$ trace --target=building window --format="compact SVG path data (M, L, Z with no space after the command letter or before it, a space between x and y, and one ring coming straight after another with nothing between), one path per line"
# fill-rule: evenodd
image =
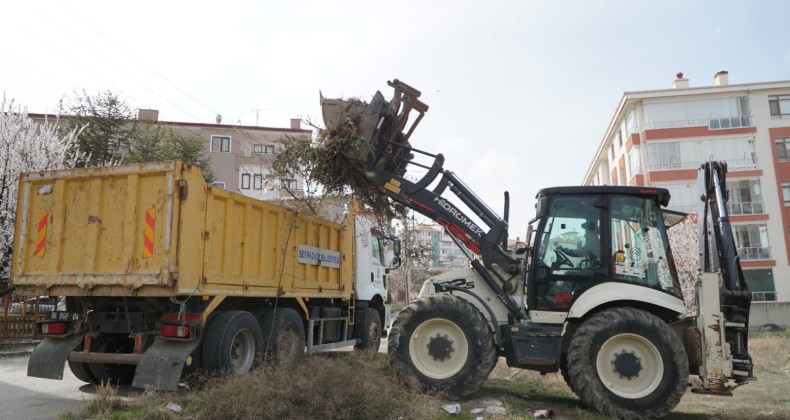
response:
M790 138L776 138L775 141L775 146L777 157L779 162L785 162L790 161Z
M213 181L212 186L218 188L225 189L225 182L214 182Z
M790 95L786 95L782 96L769 96L769 103L770 113L772 118L786 118L790 117Z
M241 175L241 188L244 189L249 189L250 187L250 178L251 178L250 174L245 173Z
M764 260L771 259L770 250L768 243L768 234L766 225L762 224L749 224L745 225L737 225L733 226L733 231L738 249L738 252L742 260Z
M753 179L751 180L739 180L727 182L727 189L729 192L729 198L728 209L730 214L737 215L760 214L764 213L760 184L759 180Z
M298 190L297 186L297 180L295 179L284 179L283 182L283 186L284 186L290 191L296 191Z
M263 187L263 176L260 174L255 174L253 178L253 188L257 190L261 190Z
M231 138L228 136L211 136L211 152L222 152L229 153L231 150Z
M264 145L259 144L255 144L253 145L254 151L254 153L259 154L259 155L264 153L263 146Z
M749 285L749 287L753 297L753 301L777 301L777 295L772 273L772 269L768 269L753 269L743 270L744 276Z
M612 143L611 148L611 160L614 161L615 159L615 145L616 144Z
M264 153L267 154L274 154L275 152L275 146L273 145L265 145Z
M782 189L784 201L784 205L786 206L790 206L790 182L783 182L782 185Z

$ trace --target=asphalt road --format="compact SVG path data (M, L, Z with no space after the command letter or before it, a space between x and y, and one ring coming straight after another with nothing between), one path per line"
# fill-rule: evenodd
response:
M67 366L62 380L55 380L27 377L27 366L29 355L20 356L0 358L0 420L10 420L53 419L64 412L78 408L84 401L88 401L93 397L94 387L76 379Z

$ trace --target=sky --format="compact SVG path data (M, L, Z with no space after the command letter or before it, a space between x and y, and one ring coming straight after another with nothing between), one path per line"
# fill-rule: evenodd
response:
M4 3L0 17L0 89L5 99L34 113L55 112L61 99L67 101L77 92L98 93L109 89L132 108L159 109L159 120L213 123L219 113L225 123L288 128L292 117L322 125L319 96L370 99L378 89L389 99L392 91L385 82L397 78L422 91L421 99L431 107L410 141L414 147L445 155L445 168L454 172L493 209L502 215L504 190L511 194L510 237L523 236L534 213L534 197L540 188L581 183L624 92L670 88L676 73L683 72L693 86L712 86L714 73L727 69L731 84L790 79L790 32L787 28L790 1L582 1L369 1L132 1L42 0Z

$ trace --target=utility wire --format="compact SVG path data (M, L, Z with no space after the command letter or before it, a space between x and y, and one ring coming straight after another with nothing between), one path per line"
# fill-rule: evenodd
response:
M141 81L113 62L100 53L96 51L77 37L73 35L67 30L49 17L37 10L36 11L37 13L49 21L55 26L99 58L109 64L122 73L148 90L155 95L179 110L186 115L198 122L200 119L191 114L176 104L161 95L145 83ZM138 103L142 104L142 101L136 100Z
M220 114L181 88L157 71L138 58L92 25L87 21L70 9L60 1L55 2L62 8L75 17L86 26L101 36L121 51L125 53L136 61L141 65L156 75L176 89L206 109L215 114ZM196 121L200 121L200 119L196 119Z

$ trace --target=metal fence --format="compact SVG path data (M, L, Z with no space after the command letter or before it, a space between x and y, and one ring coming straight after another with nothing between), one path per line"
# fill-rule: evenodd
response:
M9 315L6 317L0 317L0 340L37 339L36 318L32 315L21 316L13 315ZM44 319L45 318L39 315L38 320Z

